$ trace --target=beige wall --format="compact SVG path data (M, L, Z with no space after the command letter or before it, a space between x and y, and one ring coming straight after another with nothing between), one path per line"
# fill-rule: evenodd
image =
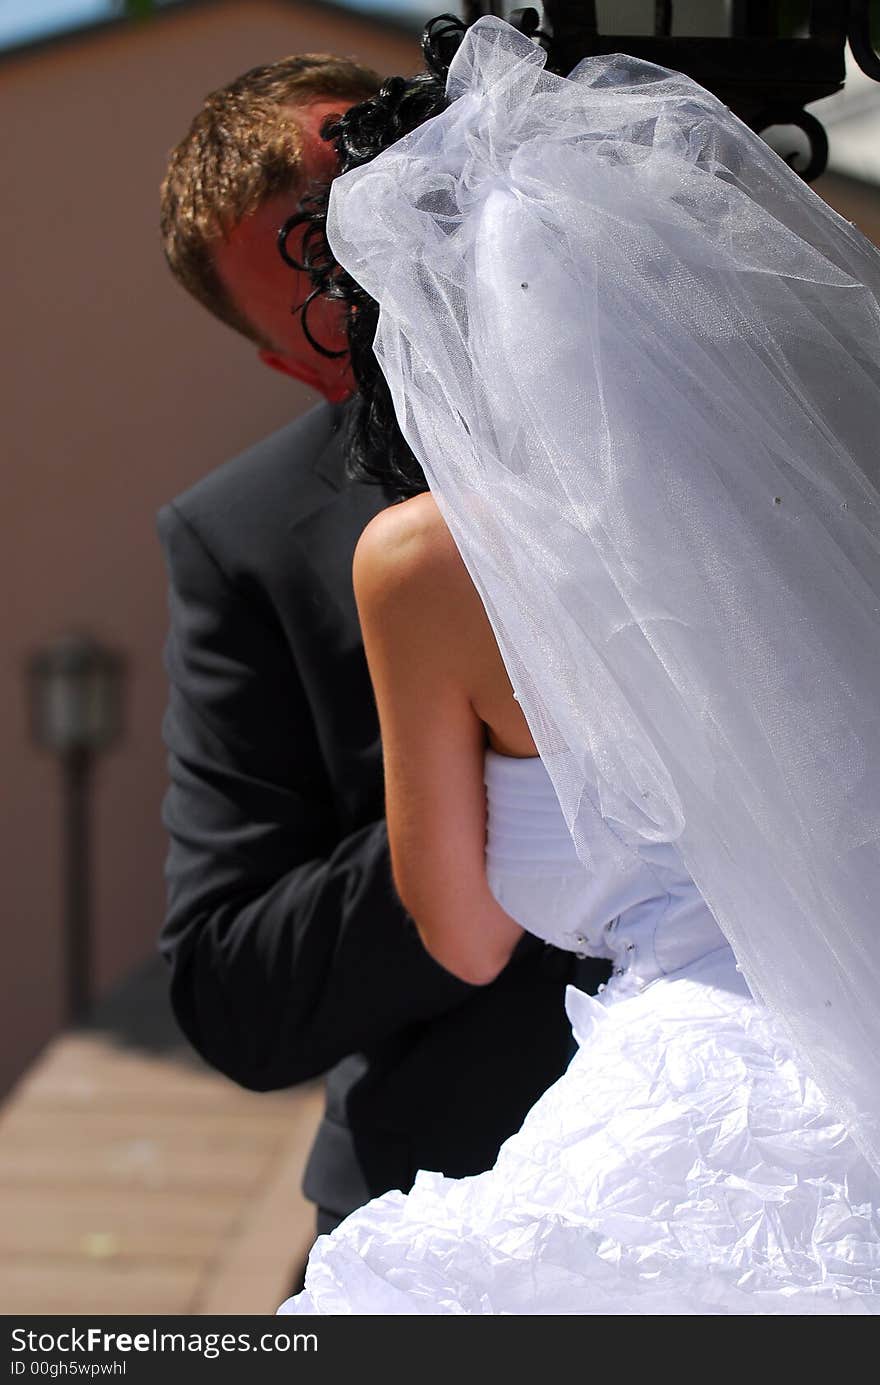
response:
M168 149L180 138L204 94L252 65L295 51L331 50L353 55L383 71L413 71L420 65L416 40L326 10L266 2L198 7L128 29L120 27L7 61L0 81L2 314L5 348L0 384L4 614L0 679L0 725L3 958L0 979L0 1091L54 1031L61 1015L60 797L56 764L28 743L22 668L29 650L68 628L84 628L125 653L131 664L126 742L100 763L95 790L95 981L102 990L153 951L163 911L164 840L158 817L165 771L159 728L165 697L161 652L165 628L165 578L153 525L156 508L203 473L316 402L310 392L258 366L251 348L218 325L173 285L157 247L157 191Z

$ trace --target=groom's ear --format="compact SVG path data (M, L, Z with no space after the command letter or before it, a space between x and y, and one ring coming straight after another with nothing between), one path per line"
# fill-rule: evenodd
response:
M258 352L259 360L267 366L315 389L320 389L319 378L316 372L306 364L282 354L266 349L261 348Z

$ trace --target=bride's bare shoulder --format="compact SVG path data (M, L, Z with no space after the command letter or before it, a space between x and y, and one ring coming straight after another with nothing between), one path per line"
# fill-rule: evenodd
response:
M382 510L366 525L355 550L353 571L355 588L359 600L409 602L415 598L478 600L466 569L433 497L425 492Z
M445 694L452 698L451 706L460 708L463 694L470 712L491 728L492 744L510 754L533 755L535 749L512 689L482 602L433 497L425 493L382 511L366 527L357 546L353 570L355 593L373 682L386 713L393 700L392 689L413 705L432 706L435 715Z

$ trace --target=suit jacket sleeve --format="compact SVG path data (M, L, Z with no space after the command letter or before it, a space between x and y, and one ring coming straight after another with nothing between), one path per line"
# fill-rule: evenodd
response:
M160 947L172 967L171 1001L183 1031L206 1060L244 1086L266 1091L322 1073L343 1057L457 1005L474 990L438 966L427 954L393 890L385 825L381 819L341 839L313 720L292 655L266 599L233 587L199 537L173 505L158 516L170 577L170 631L165 653L171 693L164 726L171 779L162 814L171 839L167 865L168 911Z

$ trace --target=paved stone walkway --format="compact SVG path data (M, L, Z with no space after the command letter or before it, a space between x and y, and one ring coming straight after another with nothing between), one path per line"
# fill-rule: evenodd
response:
M299 1192L300 1176L323 1103L317 1084L278 1094L249 1094L192 1060L129 1046L109 1033L82 1030L56 1038L7 1099L0 1111L0 1313L118 1314L271 1314L287 1293L312 1239L314 1213Z

